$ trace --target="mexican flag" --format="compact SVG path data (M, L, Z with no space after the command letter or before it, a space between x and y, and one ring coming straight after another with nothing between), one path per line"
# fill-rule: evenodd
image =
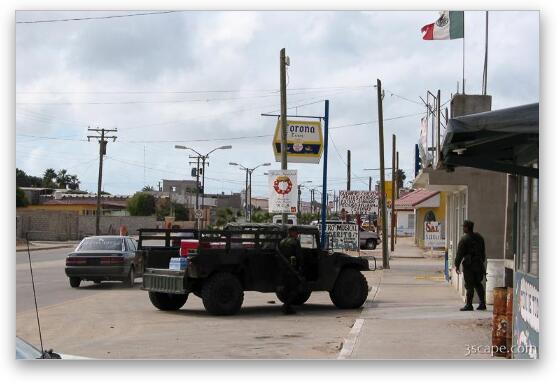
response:
M438 20L431 24L425 25L421 30L424 40L443 40L464 38L464 11L442 11Z

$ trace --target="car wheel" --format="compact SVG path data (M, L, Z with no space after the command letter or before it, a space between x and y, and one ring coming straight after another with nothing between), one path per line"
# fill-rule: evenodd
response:
M368 287L367 280L361 272L352 268L345 268L340 273L333 288L329 293L332 301L336 307L343 309L353 309L361 307L367 299L368 293Z
M202 299L205 309L210 313L216 315L232 315L237 313L241 308L244 296L244 292L241 284L237 277L230 273L223 273L225 272L212 275L204 284L202 290Z
M125 286L133 288L135 281L135 273L134 268L132 265L128 274L127 278L124 282Z
M291 298L291 302L289 302L293 305L301 305L305 303L309 298L310 297L312 292L310 290L306 290L302 292L298 292L294 297L291 297L286 292L286 290L281 290L276 293L277 297L281 302L285 304L288 301L289 297Z
M366 249L370 250L374 250L376 248L377 244L376 240L370 239L366 241Z
M71 287L74 288L78 288L80 286L81 280L80 278L76 277L69 277L69 282Z
M167 311L172 311L179 310L186 302L189 294L171 294L159 292L149 292L149 298L151 302L154 306L160 310Z

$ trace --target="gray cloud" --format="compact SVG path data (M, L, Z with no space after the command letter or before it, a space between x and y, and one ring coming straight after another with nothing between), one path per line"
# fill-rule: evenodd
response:
M146 183L153 185L163 178L180 178L189 173L185 152L172 149L175 141L272 134L277 119L259 116L261 112L279 110L279 96L261 89L278 89L279 50L284 46L293 63L289 69L289 106L327 98L331 100L331 127L375 120L377 116L375 81L380 77L386 89L415 102L429 90L441 89L443 101L449 99L462 75L462 41L421 41L420 27L437 18L436 12L347 12L189 12L111 20L44 24L19 24L16 31L17 147L16 164L29 173L40 174L46 167L65 168L79 174L85 188L93 190L96 183L97 144L78 141L85 137L87 126L119 127L118 142L109 144L106 166L105 190L117 193L132 193L142 187L144 156ZM494 109L537 101L539 89L539 16L537 12L490 12L490 63L488 90L493 96ZM352 150L353 172L362 177L379 177L377 172L364 173L363 168L378 167L377 127L376 123L330 130L339 155L331 142L329 149L329 176L335 188L340 189L345 179L344 159L348 148ZM270 137L231 141L234 150L215 153L208 172L208 191L238 191L243 185L243 173L227 165L230 159L251 165L273 160ZM468 92L479 93L483 64L484 12L466 12L466 72ZM409 172L413 165L413 147L417 140L419 116L385 122L386 156L389 163L391 134L396 133L402 168ZM423 112L424 107L387 93L384 103L385 118ZM18 12L16 18L24 20L92 15L86 12ZM320 184L321 166L293 164L300 172L300 177ZM237 93L169 94L160 91L242 89ZM254 193L266 194L266 179L261 173L254 176ZM323 114L323 103L297 108L299 114ZM190 143L200 151L208 151L226 141ZM299 88L346 86L365 85L369 88L347 89L295 90ZM36 139L22 135L68 137L74 141ZM366 179L352 181L353 187L366 188ZM127 104L91 104L100 102L131 102ZM112 93L116 91L147 91L143 93ZM50 91L72 92L61 94L35 93Z

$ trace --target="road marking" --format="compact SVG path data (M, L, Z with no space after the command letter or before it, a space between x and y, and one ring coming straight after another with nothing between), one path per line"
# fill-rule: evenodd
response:
M349 358L351 355L364 322L364 319L359 318L355 320L355 322L348 336L344 341L342 349L340 353L337 358L337 359L341 360Z

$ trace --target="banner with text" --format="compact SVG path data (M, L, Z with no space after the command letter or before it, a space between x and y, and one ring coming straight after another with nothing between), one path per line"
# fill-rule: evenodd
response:
M445 241L441 237L441 230L440 223L436 221L426 221L424 224L424 247L430 247L439 248L445 246Z
M374 191L340 191L339 196L339 209L344 211L349 214L370 214L374 212L378 212L378 193Z
M359 250L359 233L358 226L353 223L326 223L326 234L328 238L330 249L335 249L357 251ZM320 223L318 226L320 231L322 227Z

